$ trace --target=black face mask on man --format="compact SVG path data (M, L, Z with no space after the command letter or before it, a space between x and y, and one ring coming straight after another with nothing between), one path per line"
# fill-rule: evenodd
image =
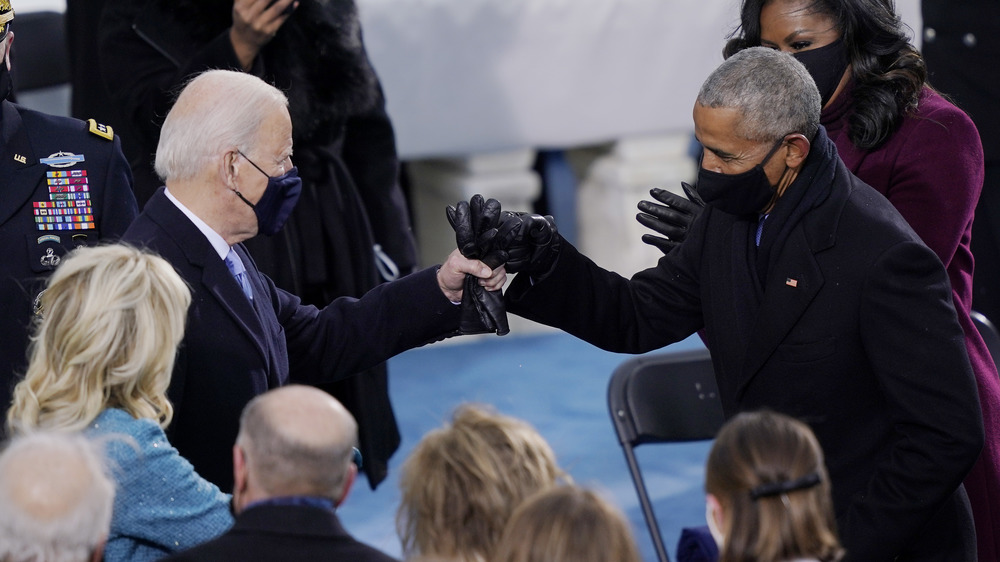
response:
M811 50L794 53L793 56L804 65L812 77L817 87L821 97L821 107L825 107L835 92L849 64L847 48L841 37L828 45Z
M737 174L725 174L699 168L696 190L706 204L725 212L739 216L759 214L770 204L776 194L776 189L771 184L763 168L785 140L783 136L775 144L761 162L748 171Z
M246 199L238 190L233 189L240 199L253 209L257 219L259 232L269 236L273 235L278 232L287 220L296 205L302 189L302 181L297 172L297 167L293 167L282 175L274 177L270 176L245 155L238 151L247 161L268 178L267 186L260 200L255 205Z

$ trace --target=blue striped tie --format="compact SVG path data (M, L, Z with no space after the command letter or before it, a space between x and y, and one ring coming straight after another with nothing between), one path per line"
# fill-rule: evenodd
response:
M759 247L763 229L766 220L769 215L761 215L757 228L755 238L755 244Z
M252 301L253 297L251 286L247 277L245 267L242 261L233 249L231 248L224 261L230 271L238 282L247 298Z

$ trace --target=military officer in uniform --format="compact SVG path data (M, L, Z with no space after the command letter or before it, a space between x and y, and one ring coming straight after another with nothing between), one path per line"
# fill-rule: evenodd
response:
M48 115L24 108L7 100L12 88L9 53L15 34L10 30L14 12L9 0L0 0L0 107L0 129L3 143L0 152L0 412L6 412L11 398L11 389L26 367L26 351L35 301L47 275L56 267L66 253L76 247L118 238L126 229L138 212L132 189L132 175L112 129L95 122Z

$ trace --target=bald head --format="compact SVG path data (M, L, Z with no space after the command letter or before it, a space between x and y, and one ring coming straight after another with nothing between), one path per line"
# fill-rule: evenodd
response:
M357 440L357 425L352 415L332 396L314 387L291 385L270 391L255 398L244 408L237 445L244 450L251 481L261 495L268 497L299 495L321 496L339 501L352 470L353 449Z
M0 456L0 560L88 560L104 541L109 531L114 493L114 487L105 470L101 457L84 437L74 434L38 432L14 439Z

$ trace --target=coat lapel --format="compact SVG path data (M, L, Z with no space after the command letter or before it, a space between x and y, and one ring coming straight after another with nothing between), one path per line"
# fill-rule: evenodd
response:
M261 339L265 333L260 320L253 308L253 304L247 299L238 283L222 260L202 233L160 190L148 203L145 210L169 236L173 237L190 265L201 273L200 281L205 290L211 294L221 307L253 342L264 364L269 365L265 343Z
M738 393L741 393L774 352L800 318L821 288L824 282L823 274L816 261L813 250L809 244L802 226L794 229L785 242L778 260L770 269L762 303L752 331L741 373Z
M39 155L35 154L16 107L6 100L2 104L2 132L5 159L0 159L0 178L5 178L0 185L0 225L10 219L33 195L47 167L39 162Z

